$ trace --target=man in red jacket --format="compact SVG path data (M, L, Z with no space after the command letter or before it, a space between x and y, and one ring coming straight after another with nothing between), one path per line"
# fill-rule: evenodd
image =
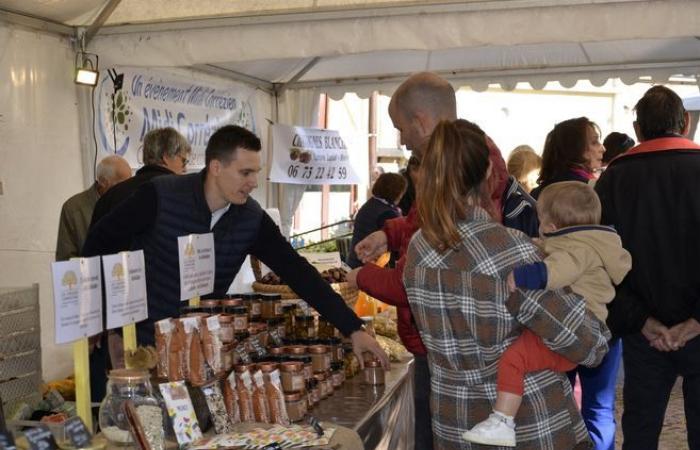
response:
M416 208L412 207L407 216L387 221L382 231L373 233L356 246L357 256L365 262L372 261L387 249L398 250L400 257L395 268L381 268L371 263L354 270L348 276L348 280L373 297L397 307L398 333L404 345L414 356L415 449L433 449L433 442L430 409L430 376L426 349L421 339L411 312L402 279L406 251L412 236L418 228ZM455 90L446 80L433 73L418 73L407 79L393 94L389 107L389 114L396 129L400 131L401 141L419 159L426 148L433 130L441 120L457 120ZM508 187L508 174L500 152L493 142L485 135L491 154L492 172L490 184L494 209L500 213L502 200ZM421 194L417 187L417 195Z

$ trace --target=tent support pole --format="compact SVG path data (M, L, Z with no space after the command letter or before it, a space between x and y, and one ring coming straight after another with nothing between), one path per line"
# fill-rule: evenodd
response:
M322 58L317 56L313 58L287 82L283 84L276 86L276 91L280 96L284 92L291 83L296 83L300 79L314 67Z
M238 72L209 64L198 64L189 67L195 70L241 82L258 88L270 94L274 94L274 85L269 81L254 77Z
M84 37L84 42L85 48L99 31L106 22L110 16L121 2L121 0L110 0L100 12L98 16L93 23L89 26L85 32Z

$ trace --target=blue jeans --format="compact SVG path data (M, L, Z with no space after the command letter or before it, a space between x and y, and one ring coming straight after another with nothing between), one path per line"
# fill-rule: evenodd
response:
M615 413L615 398L617 377L621 361L622 349L621 339L616 338L609 341L609 351L603 359L600 365L594 368L579 366L574 370L568 373L569 378L574 384L576 374L578 373L581 385L582 397L581 413L590 436L594 444L594 450L614 450L616 426Z

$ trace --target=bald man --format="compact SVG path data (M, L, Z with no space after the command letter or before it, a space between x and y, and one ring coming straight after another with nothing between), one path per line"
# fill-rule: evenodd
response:
M364 262L371 261L386 250L399 251L403 254L394 268L380 268L372 264L352 270L347 276L347 281L376 298L397 307L399 335L406 348L414 355L414 382L415 424L414 433L415 449L430 450L433 443L430 408L430 375L426 348L421 339L412 316L403 284L403 274L404 254L411 236L418 228L417 211L413 206L407 216L387 221L382 230L371 234L356 246L355 252ZM389 105L389 114L396 129L400 132L402 142L418 159L422 157L434 129L441 120L457 120L456 92L448 81L433 73L424 72L412 75L394 92ZM500 151L495 144L476 124L472 124L476 132L483 135L489 148L492 171L489 180L489 191L496 210L501 216L496 218L506 226L518 229L532 236L538 236L538 224L534 200L528 195L513 177L509 177ZM416 187L417 196L421 194L419 183ZM419 176L431 176L419 172Z
M63 204L60 217L58 235L56 247L56 261L63 261L78 256L86 238L95 205L100 196L114 185L131 177L131 168L125 159L116 155L111 155L101 160L95 169L95 181L90 188L71 197Z
M441 120L456 120L457 114L455 91L449 82L436 74L428 72L414 74L399 86L392 97L389 106L389 115L396 129L400 132L401 142L407 149L411 150L413 155L420 159L427 145L433 130Z

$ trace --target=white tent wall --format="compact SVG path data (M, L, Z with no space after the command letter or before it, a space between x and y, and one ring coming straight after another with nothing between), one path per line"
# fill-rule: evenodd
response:
M0 180L4 189L0 199L0 257L3 266L0 272L0 286L23 286L40 283L42 362L45 378L64 376L72 369L71 347L54 345L54 321L50 266L54 256L59 215L62 203L69 197L85 188L82 168L76 88L72 81L74 66L74 54L67 39L56 35L0 24L0 154Z
M278 123L284 125L318 127L318 118L319 93L312 89L301 89L297 90L287 90L279 97L278 106ZM281 230L285 236L289 236L292 225L292 219L306 189L306 185L279 183L273 183L269 188L277 191L277 204L280 210L281 222Z

